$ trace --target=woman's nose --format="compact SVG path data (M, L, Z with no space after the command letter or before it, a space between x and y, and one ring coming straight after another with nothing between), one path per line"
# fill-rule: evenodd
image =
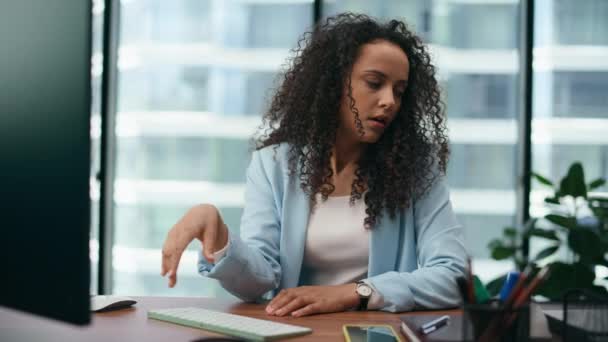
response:
M380 107L388 109L392 109L394 107L395 103L395 97L394 93L392 89L386 89L381 92L381 95L379 103Z

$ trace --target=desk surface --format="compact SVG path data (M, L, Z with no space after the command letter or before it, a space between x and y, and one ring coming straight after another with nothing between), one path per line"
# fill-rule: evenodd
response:
M314 333L300 337L288 339L288 341L343 341L342 328L343 324L391 324L399 334L400 315L457 314L460 310L430 311L395 314L375 311L365 312L347 312L316 315L298 318L280 318L267 316L264 311L264 305L247 303L210 298L182 297L134 297L138 302L134 307L106 313L93 313L92 324L85 327L79 327L0 307L0 341L109 341L113 342L130 341L167 341L174 342L191 341L198 338L218 335L202 330L168 323L147 318L147 310L152 309L193 306L257 318L310 327ZM546 328L546 323L542 314L532 322L532 335L537 337L544 336L543 340L552 340ZM401 336L405 342L405 337Z
M157 297L134 297L138 302L134 307L111 312L93 314L91 326L77 327L71 325L26 314L0 307L0 340L5 341L126 341L167 341L174 342L189 341L206 336L216 335L203 330L186 327L147 318L147 310L151 309L192 306L232 313L257 318L309 327L313 329L313 333L305 336L289 339L289 341L343 341L342 324L363 324L368 323L391 324L398 333L401 315L382 312L347 312L317 315L298 318L279 318L266 315L264 311L264 305L246 303L209 298ZM458 310L409 313L418 315L442 313L448 314L458 312Z

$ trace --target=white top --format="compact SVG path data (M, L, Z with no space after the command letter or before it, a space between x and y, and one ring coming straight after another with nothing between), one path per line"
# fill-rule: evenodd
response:
M303 284L310 285L336 285L352 283L366 278L369 258L369 230L364 229L363 224L365 216L365 205L363 200L356 201L353 207L349 205L350 196L343 196L329 197L324 203L319 195L317 204L309 217L303 263L303 269L307 277L299 281Z
M327 201L322 201L318 194L317 204L311 212L308 224L303 263L304 278L299 281L304 285L339 285L356 282L366 278L368 269L370 231L364 228L363 222L366 215L365 211L366 207L363 200L359 200L351 207L349 202L351 196L341 196L329 197ZM382 307L382 299L378 292L374 290L368 304L368 309L372 310ZM213 254L215 263L219 262L224 256L229 244Z

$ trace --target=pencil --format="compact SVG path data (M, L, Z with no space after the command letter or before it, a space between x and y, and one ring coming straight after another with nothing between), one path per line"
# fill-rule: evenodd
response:
M498 314L490 323L481 336L479 341L483 342L488 341L493 341L496 337L501 335L502 331L507 329L512 324L516 317L516 313L509 314L507 313L522 305L522 298L524 299L532 293L540 283L542 279L538 279L538 275L544 270L539 271L529 286L524 288L524 284L533 269L529 264L521 274L520 277L512 289L503 307L506 317ZM534 288L530 289L533 284ZM521 297L527 294L526 297Z
M462 298L463 304L467 304L469 303L468 290L468 284L465 278L466 277L459 277L456 279L459 290L459 292Z
M469 303L474 304L476 303L475 295L474 290L474 282L473 277L472 264L470 256L467 256L467 292L469 300Z
M513 308L516 309L523 304L538 287L549 275L549 267L545 266L539 271L528 286L524 288L514 301Z
M549 266L545 266L539 271L527 287L521 291L521 292L515 300L513 306L512 305L513 310L517 310L528 300L531 295L538 287L549 275ZM507 316L506 322L503 326L503 330L507 330L514 323L518 313L514 312ZM500 330L499 334L503 332Z

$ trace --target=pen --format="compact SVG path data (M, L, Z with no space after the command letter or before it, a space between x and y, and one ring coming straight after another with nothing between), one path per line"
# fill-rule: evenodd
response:
M520 276L520 272L512 271L507 274L504 283L500 291L500 293L499 297L501 302L505 302L509 296L518 280Z
M525 303L531 295L538 287L548 276L550 272L549 266L546 266L541 269L538 272L527 287L523 288L513 302L513 308L516 309Z
M424 324L420 327L420 331L425 335L430 333L448 324L450 320L450 318L448 315L444 315L432 321L428 322Z
M546 266L541 269L538 272L527 287L522 286L520 291L516 294L516 298L511 301L512 305L506 309L508 310L517 310L527 301L530 296L547 277L548 277L550 270L548 266ZM504 317L503 317L502 323L489 332L497 332L494 336L498 336L503 335L504 331L508 330L515 320L517 316L517 312L513 312Z

